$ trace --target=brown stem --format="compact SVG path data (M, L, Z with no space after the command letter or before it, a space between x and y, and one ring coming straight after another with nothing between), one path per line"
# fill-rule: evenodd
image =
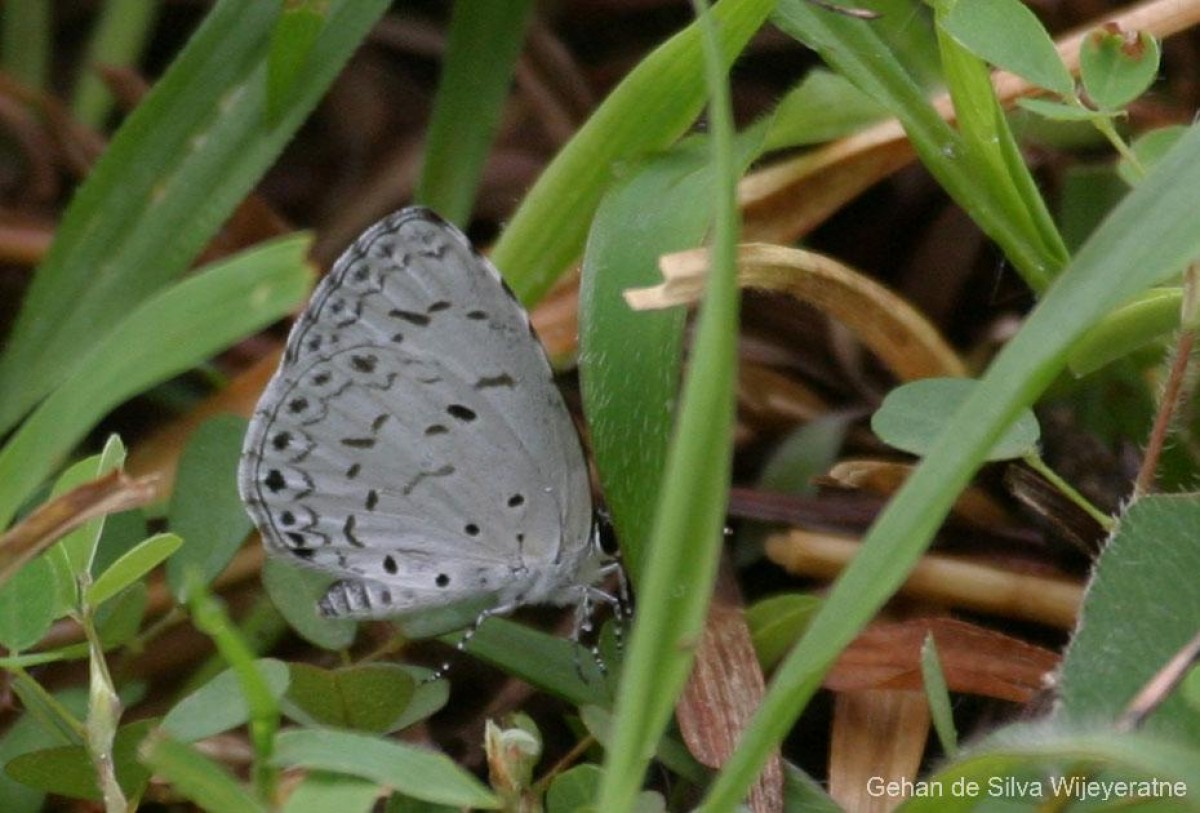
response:
M1193 330L1183 330L1180 335L1175 355L1144 458L1135 483L1134 494L1135 499L1150 491L1154 484L1156 472L1174 414L1180 401L1180 396L1185 381L1195 336Z

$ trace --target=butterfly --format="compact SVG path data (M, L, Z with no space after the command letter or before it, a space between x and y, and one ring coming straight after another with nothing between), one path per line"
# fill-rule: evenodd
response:
M468 636L486 619L532 603L576 606L575 638L589 627L593 603L622 604L598 585L621 565L602 548L581 439L553 379L553 371L525 311L493 265L458 230L427 209L413 207L394 213L367 229L336 262L293 327L280 364L257 405L246 436L238 474L239 492L270 554L338 577L318 603L323 616L372 620L461 605L483 605Z

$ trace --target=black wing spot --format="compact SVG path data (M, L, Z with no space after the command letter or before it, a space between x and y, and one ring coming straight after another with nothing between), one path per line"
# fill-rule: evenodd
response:
M302 396L291 399L288 403L287 408L291 413L296 414L306 411L309 407L309 401Z
M356 547L363 547L362 542L356 537L354 533L356 525L356 516L352 514L347 517L343 527L343 533L349 543Z
M378 363L378 357L374 355L356 355L351 357L351 365L355 371L362 373L369 374L374 372Z
M291 550L292 554L302 559L307 560L311 559L315 553L313 549L305 547L296 547Z
M377 433L389 419L391 416L387 413L382 413L373 420L371 426L372 433Z
M516 539L518 543L523 543L525 540L525 533L516 533Z
M322 344L323 340L321 335L314 335L307 341L307 349L311 352L315 352L319 350Z
M478 525L474 523L469 523L464 526L464 532L469 536L474 537L479 535L480 529Z
M364 266L357 268L353 275L353 281L357 283L365 282L369 276L369 268Z
M463 422L470 422L475 420L477 416L475 412L464 405L458 404L452 404L447 407L447 412L453 417Z
M286 526L291 526L295 524L296 520L295 514L293 512L285 510L280 515L280 524Z
M315 373L310 381L317 386L323 386L329 382L332 376L326 371Z
M379 495L377 489L369 489L365 502L365 506L369 511L373 511L377 506L379 499Z
M394 343L398 344L404 341L404 335L400 333L396 333L392 335L391 340Z
M342 438L339 442L344 446L357 449L370 449L374 447L376 442L375 438Z
M525 503L525 498L523 494L518 493L511 496L510 497L507 502L508 506L514 508L521 506Z
M439 424L432 424L424 429L424 434L428 437L446 434L450 431L445 425Z
M504 373L494 376L481 377L475 382L474 387L477 390L499 387L512 388L516 387L516 381L506 373Z
M271 443L274 449L278 451L282 451L288 448L291 444L292 436L290 432L282 431L275 434L272 438Z
M450 578L448 574L440 573L435 577L435 584L440 588L447 587L450 583Z
M480 321L488 319L488 313L482 310L475 309L467 312L466 317L471 320Z
M420 327L428 326L432 320L428 315L400 309L394 309L389 312L389 316L400 319L413 325Z
M427 313L434 313L444 311L451 307L451 303L443 300L439 300L431 304L427 309Z
M390 575L395 575L398 571L398 565L396 561L392 556L389 555L384 558L383 562L384 570Z
M346 471L346 478L352 480L358 477L361 470L361 464L357 463L353 463Z
M287 488L287 484L286 479L278 469L271 469L263 480L263 484L273 493L279 493Z
M304 547L307 540L305 539L304 535L298 532L287 532L286 536L298 547L291 549L299 555L301 550L305 550L310 556L312 552Z

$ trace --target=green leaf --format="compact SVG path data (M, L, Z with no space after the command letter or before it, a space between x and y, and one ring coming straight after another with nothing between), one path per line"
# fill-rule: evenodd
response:
M773 668L800 638L809 621L821 604L821 600L816 596L792 593L770 597L756 602L745 610L746 620L760 664L765 671Z
M282 813L326 813L331 810L340 813L367 813L375 809L375 803L381 789L375 782L354 777L317 771L307 775L291 794L282 809Z
M1068 122L1073 121L1090 121L1103 117L1108 117L1109 114L1089 109L1080 105L1039 98L1022 98L1017 100L1018 106L1022 108L1052 121Z
M267 243L215 264L141 303L130 311L123 308L124 319L106 334L89 338L81 363L69 377L46 399L0 450L0 527L7 525L17 508L102 416L127 398L197 364L242 337L274 321L296 306L308 290L311 272L305 259L308 238L291 237ZM16 378L9 378L4 389L16 386Z
M934 638L931 632L926 635L921 652L921 668L926 697L937 734L943 749L948 757L953 759L958 751L957 731L954 722L950 696L942 669Z
M1131 145L1134 152L1143 168L1151 167L1185 134L1188 128L1182 125L1173 125L1149 131L1138 136ZM1131 167L1124 157L1118 164L1118 173L1129 186L1135 186L1142 176L1142 172Z
M424 160L415 196L417 201L433 209L452 222L462 225L469 220L479 181L511 87L514 68L524 40L524 33L533 5L532 0L491 0L483 3L461 2L453 4L441 78L426 134Z
M311 724L353 729L380 734L390 733L398 729L397 723L406 711L415 690L413 678L403 667L393 664L366 664L334 670L328 670L297 662L290 667L291 678L286 699L303 711Z
M198 689L177 702L162 720L161 729L169 736L182 742L192 742L224 732L244 724L250 719L250 711L237 674L232 668L225 670ZM277 700L283 697L289 686L290 674L288 665L275 659L257 659L254 664L270 695Z
M327 20L328 0L288 0L283 2L280 15L271 32L267 70L267 92L266 107L268 122L273 126L279 123L286 111L290 98L301 83L318 38Z
M167 578L173 594L181 600L185 574L194 570L205 585L210 584L225 568L241 546L253 525L242 504L237 490L236 473L247 421L237 416L221 415L206 420L190 437L179 463L177 476L167 514L168 526L186 541L186 546L167 563Z
M845 434L853 420L849 415L835 413L810 420L783 438L771 453L763 467L758 479L758 486L764 489L792 494L811 494L816 493L815 478L825 473L836 460L845 439Z
M268 126L266 113L269 42L278 14L278 3L225 0L215 5L174 62L123 125L74 197L58 227L49 255L34 276L0 362L0 436L8 432L32 407L71 377L83 377L97 361L88 349L111 341L125 317L182 274L289 141L376 20L390 5L384 0L329 0L328 21L307 59L305 76L275 126ZM195 309L212 323L210 332L242 310L258 312L258 300L246 296L236 305ZM192 342L171 334L144 343L124 345L148 355L184 351ZM77 404L91 403L87 397L72 399Z
M1200 563L1200 541L1194 532L1200 519L1200 498L1195 495L1159 495L1140 498L1127 510L1096 565L1081 614L1079 627L1067 651L1059 677L1062 718L1076 722L1114 719L1139 689L1193 636L1200 625L1200 597L1192 577ZM1186 736L1192 743L1200 743L1200 714L1178 697L1169 697L1146 722L1147 729Z
M694 23L651 53L616 87L539 177L498 241L491 258L524 303L535 301L545 293L566 267L580 255L595 208L614 177L619 163L667 148L693 124L705 101L701 29ZM728 67L765 20L776 0L721 0L712 9L720 33L724 63Z
M65 535L46 555L55 572L62 613L72 609L77 605L78 582L81 575L91 573L95 552L107 518L102 516L88 521ZM126 451L123 443L118 436L112 434L107 441L101 454L89 457L74 464L60 476L51 492L51 497L58 497L77 487L123 467ZM6 520L0 519L0 526L6 525Z
M643 555L659 497L679 385L685 309L633 312L624 300L624 290L656 284L662 280L657 261L662 254L699 246L712 218L712 171L708 163L708 139L691 137L665 153L632 165L601 200L585 251L580 293L580 380L596 464L626 564L635 580L640 576ZM760 151L765 129L761 124L741 135L737 147L739 166L747 166ZM645 200L655 200L659 204L647 209Z
M136 67L158 15L161 3L156 0L110 0L98 6L99 15L91 32L71 103L71 110L77 121L93 129L103 129L106 120L112 109L113 97L97 69L101 65L112 68Z
M565 771L555 777L546 794L546 813L575 813L575 811L594 809L597 791L599 787L602 771L598 766L590 764L579 764Z
M1082 42L1079 53L1080 73L1084 88L1093 103L1101 109L1117 110L1123 108L1147 91L1157 77L1161 52L1158 42L1151 34L1144 32L1121 32L1114 22L1089 33Z
M58 615L59 603L56 593L56 581L54 571L44 555L30 561L18 570L9 581L0 586L0 645L14 654L27 649L42 639Z
M803 80L784 97L775 108L764 144L764 152L792 147L820 143L842 137L888 116L886 109L840 74L818 68L808 72Z
M871 428L887 445L920 456L927 455L939 439L946 424L977 389L978 382L967 379L936 378L915 381L892 390L872 417ZM1035 451L1041 428L1031 410L1025 409L986 455L986 460L993 461L1019 458Z
M252 796L225 767L188 744L174 740L159 732L148 737L141 750L141 757L147 766L170 783L171 788L194 802L203 810L225 813L266 813L268 808Z
M52 8L41 0L10 0L5 6L5 12L0 18L2 29L2 48L0 54L3 58L5 72L33 89L45 89L50 66L54 28L52 21Z
M184 542L179 536L171 533L162 533L148 538L119 559L90 585L85 594L85 601L93 607L97 607L140 579L174 553Z
M25 753L8 762L5 769L9 776L26 785L47 792L72 798L99 801L101 797L93 764L84 747L80 745L56 747ZM138 796L149 780L151 772L138 761L138 747L155 724L155 720L147 719L121 727L116 734L112 754L117 780L127 798Z
M347 619L331 619L322 617L317 610L317 603L334 579L326 574L301 568L269 556L264 564L261 576L264 587L272 602L294 630L306 640L318 647L334 651L344 649L353 642L358 627L357 622Z
M148 589L145 582L136 582L124 590L113 600L99 607L95 615L95 625L102 647L107 651L129 642L136 636L140 628L148 601Z
M467 653L499 666L507 673L575 705L591 704L607 706L610 702L604 680L590 655L573 642L534 630L503 618L492 617L481 626L466 646ZM457 635L443 640L453 645L462 637Z
M272 761L278 767L296 767L356 776L389 786L401 793L422 800L460 806L494 809L500 805L496 796L476 779L443 754L403 743L357 733L318 729L285 731L276 738L276 751Z
M1070 96L1074 90L1074 82L1054 47L1053 40L1031 10L1018 0L956 0L943 21L946 30L969 51L996 66L1012 72L1038 86L1064 96Z
M33 713L18 715L0 738L0 765L5 765L17 756L65 743L56 730L45 728ZM0 771L0 809L8 813L38 813L43 810L45 793L16 781L5 771ZM80 718L87 711L87 691L81 688L71 688L55 694L53 698L72 714Z

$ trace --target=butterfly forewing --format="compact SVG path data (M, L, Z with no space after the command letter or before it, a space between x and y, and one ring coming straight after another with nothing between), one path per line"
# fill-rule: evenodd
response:
M493 592L504 601L525 600L518 578L531 569L565 566L564 579L585 556L591 524L591 501L586 466L577 434L526 315L495 272L458 231L423 209L407 209L380 222L359 237L321 284L290 335L282 364L264 393L248 433L239 475L241 493L270 550L350 580L347 596L362 606L332 610L371 617L451 603Z

